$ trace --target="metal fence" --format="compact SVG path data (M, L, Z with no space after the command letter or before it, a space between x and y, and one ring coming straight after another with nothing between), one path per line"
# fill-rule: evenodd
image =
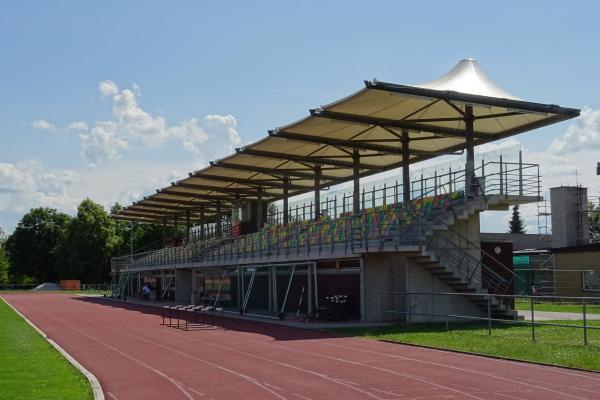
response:
M519 162L505 162L501 155L498 161L484 161L475 169L476 181L480 194L487 195L524 196L541 198L541 182L538 164L534 164ZM411 181L410 200L415 199L460 191L465 189L465 172L464 168L449 169L440 173L436 170L428 176L421 174ZM401 202L403 198L403 190L402 183L397 180L392 184L384 183L379 186L375 185L368 189L363 187L360 197L360 209L364 210L387 204L395 204ZM322 198L320 209L323 214L334 218L349 212L353 210L353 196L351 192L343 192ZM314 212L315 206L313 199L289 207L288 212L290 220L315 220ZM279 224L283 222L283 212L279 207L267 213L267 219L270 223Z
M485 323L489 335L493 334L494 324L508 324L518 326L526 326L530 328L532 342L537 340L536 327L559 327L577 330L581 330L581 338L584 345L588 345L589 332L600 330L600 322L595 325L590 325L590 315L600 315L600 297L537 296L485 294L449 292L424 292L390 291L379 293L379 309L380 321L383 321L385 315L395 315L400 316L399 320L411 324L417 321L425 322L430 321L444 322L447 330L451 329L452 323L467 321ZM496 317L493 312L493 302L500 298L507 300L514 304L517 309L521 309L519 315L524 318L509 319ZM444 305L456 298L462 298L476 304L481 312L468 314L444 312ZM577 323L569 324L561 321L561 316L565 321L571 320ZM392 308L386 309L384 304L391 304ZM541 310L543 307L554 311ZM548 311L552 314L540 314ZM400 307L393 307L396 303Z

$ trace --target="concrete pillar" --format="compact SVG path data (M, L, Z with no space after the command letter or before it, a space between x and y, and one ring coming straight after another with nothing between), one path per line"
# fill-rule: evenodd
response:
M175 302L189 304L191 303L192 285L192 269L175 269Z

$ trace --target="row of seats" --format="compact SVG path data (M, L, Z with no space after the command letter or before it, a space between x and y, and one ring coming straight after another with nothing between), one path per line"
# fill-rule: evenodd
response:
M352 234L371 240L381 238L391 238L394 231L410 225L416 214L427 215L437 210L446 209L456 202L464 199L464 190L455 192L416 199L407 208L401 203L387 204L363 210L355 219L352 211L340 214L339 218L332 219L328 215L316 222L306 220L302 221L292 221L287 226L281 225L266 226L259 232L238 238L232 243L219 247L213 254L218 256L234 253L250 253L264 251L278 247L283 249L309 245L313 246L344 242L350 239Z

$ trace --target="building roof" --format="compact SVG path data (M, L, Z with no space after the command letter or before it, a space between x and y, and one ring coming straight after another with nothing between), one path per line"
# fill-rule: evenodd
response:
M364 81L364 88L336 102L311 110L308 117L270 131L268 136L256 142L238 149L235 154L213 162L207 167L188 176L127 207L112 217L126 220L173 223L178 218L184 218L189 210L192 223L204 217L209 219L219 212L229 208L238 200L263 198L266 202L281 199L287 184L289 197L314 190L315 165L321 166L321 188L345 182L353 179L353 153L359 152L361 177L396 168L403 164L402 134L407 132L409 140L409 164L443 155L458 152L466 148L466 107L473 108L475 145L487 143L578 116L581 110L520 100L502 89L487 78L475 60L461 60L450 72L439 79L425 84L410 86L375 81Z

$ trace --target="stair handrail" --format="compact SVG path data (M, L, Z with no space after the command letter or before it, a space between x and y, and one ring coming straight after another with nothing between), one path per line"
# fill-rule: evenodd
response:
M474 248L478 249L480 252L500 266L501 266L504 271L511 274L512 278L519 278L524 284L525 280L520 277L512 270L505 265L494 256L484 250L478 245L470 240L438 217L432 214L430 217L443 225L448 230L452 232L468 244Z

